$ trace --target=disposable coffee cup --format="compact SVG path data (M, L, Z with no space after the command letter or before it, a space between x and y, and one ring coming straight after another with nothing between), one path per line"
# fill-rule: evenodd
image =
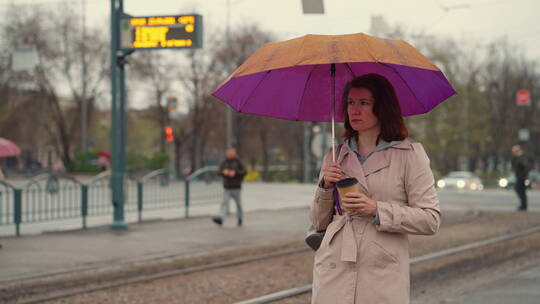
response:
M344 198L347 193L352 192L359 192L360 189L358 180L356 178L352 177L353 178L349 178L343 179L337 182L337 189L341 200Z

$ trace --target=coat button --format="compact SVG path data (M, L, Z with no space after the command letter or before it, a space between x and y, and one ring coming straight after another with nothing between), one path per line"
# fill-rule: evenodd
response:
M330 269L335 269L336 268L336 264L332 262L329 264Z

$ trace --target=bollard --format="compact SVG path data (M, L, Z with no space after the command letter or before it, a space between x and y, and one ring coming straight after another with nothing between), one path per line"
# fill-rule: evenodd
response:
M88 207L88 185L82 184L81 187L81 209L82 223L83 229L87 229L87 225Z
M22 190L20 189L14 189L14 222L16 226L16 236L20 236L20 225L22 217L22 201L21 203L22 197Z
M186 179L185 184L185 218L189 218L189 213L190 195L190 191L189 193L190 188L189 183L189 179Z
M142 222L143 201L143 184L141 181L137 181L137 197L138 215L138 221L139 223Z

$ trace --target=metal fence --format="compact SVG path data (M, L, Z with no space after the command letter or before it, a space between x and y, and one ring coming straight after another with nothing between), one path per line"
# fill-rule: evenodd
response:
M81 218L83 228L87 229L87 217L112 215L112 194L110 186L110 172L102 172L84 183L71 176L57 173L47 173L36 176L20 187L16 187L9 183L0 181L0 225L15 225L16 236L20 235L20 228L21 224ZM138 212L138 221L142 221L144 210L154 210L170 208L177 208L184 209L184 216L189 218L190 208L218 203L222 196L222 187L216 172L217 166L210 166L198 170L182 181L170 179L168 170L162 169L151 172L137 180L126 179L125 186L124 212Z

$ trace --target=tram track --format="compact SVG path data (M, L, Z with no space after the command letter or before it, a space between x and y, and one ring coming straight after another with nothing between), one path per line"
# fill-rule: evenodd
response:
M238 259L234 259L230 261L206 265L196 266L170 271L165 271L153 274L142 274L135 278L122 278L115 282L102 284L98 286L84 288L75 288L66 292L52 292L52 295L32 297L32 299L22 299L16 303L26 304L42 303L71 297L82 294L89 293L111 289L134 284L143 283L151 281L194 273L231 267L280 257L309 252L311 249L303 247L280 251L268 254L262 254L245 258ZM8 300L10 299L3 299L0 295L0 301ZM46 289L40 293L47 293Z
M419 271L412 267L435 260L442 259L447 257L471 252L484 247L503 244L512 240L525 237L533 234L540 233L540 225L526 230L495 237L435 252L411 258L410 263L412 272L416 271L418 273L412 275L418 279L422 279L419 277L433 277L432 273L437 270L448 271L448 269L462 267L466 264L475 264L480 267L482 263L491 265L503 262L507 260L525 255L525 253L514 253L507 257L499 257L488 263L484 261L475 262L477 258L469 256L465 258L459 258L447 263L443 266L429 267L429 270ZM311 293L311 284L291 288L234 303L237 304L257 304L276 303L305 294Z

